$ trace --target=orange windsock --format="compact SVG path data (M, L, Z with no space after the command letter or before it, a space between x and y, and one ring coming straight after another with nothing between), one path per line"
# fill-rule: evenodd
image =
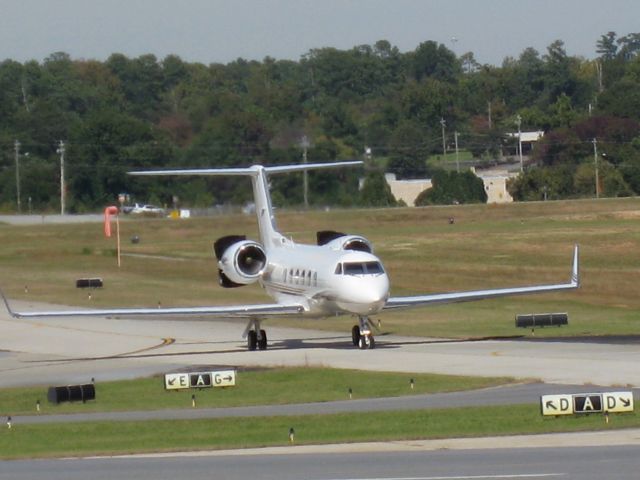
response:
M111 215L117 215L119 210L117 206L110 206L105 208L104 213L104 232L106 237L111 237L111 226L110 219Z

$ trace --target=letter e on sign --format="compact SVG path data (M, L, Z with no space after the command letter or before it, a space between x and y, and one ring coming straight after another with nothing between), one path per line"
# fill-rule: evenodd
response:
M188 374L184 373L174 373L172 374L165 374L165 389L168 390L186 389L189 388L189 378Z

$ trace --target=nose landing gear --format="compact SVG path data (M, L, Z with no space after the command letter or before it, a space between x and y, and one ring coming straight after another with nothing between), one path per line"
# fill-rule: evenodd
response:
M352 339L353 345L357 347L362 350L369 349L373 349L375 346L375 341L374 337L370 328L370 324L368 316L359 316L359 325L354 325L352 329Z

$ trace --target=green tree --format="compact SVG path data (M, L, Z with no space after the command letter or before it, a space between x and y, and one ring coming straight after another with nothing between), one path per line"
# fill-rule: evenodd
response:
M617 34L613 31L609 31L606 35L602 35L596 44L596 51L603 59L610 60L615 58L617 53L618 47L616 40Z
M426 157L427 150L422 132L413 122L405 121L393 132L390 142L390 151L391 159L388 168L389 171L395 173L398 178L422 178L427 174Z
M481 203L486 203L487 197L483 181L471 171L460 172L440 170L437 170L432 177L432 188L423 191L415 200L415 206L421 206L435 204L448 205L452 204Z
M365 177L363 186L360 192L360 204L365 206L378 207L387 207L396 206L397 203L385 178L383 172L379 171L370 171Z

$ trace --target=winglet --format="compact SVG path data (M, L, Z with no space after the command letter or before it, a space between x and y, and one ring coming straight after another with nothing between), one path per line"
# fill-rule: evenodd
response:
M577 289L580 285L579 270L579 247L577 243L574 248L573 264L572 267L571 284L574 285Z
M7 299L3 291L0 288L0 295L3 301L7 311L13 318L20 318L20 315L15 313L11 308Z

